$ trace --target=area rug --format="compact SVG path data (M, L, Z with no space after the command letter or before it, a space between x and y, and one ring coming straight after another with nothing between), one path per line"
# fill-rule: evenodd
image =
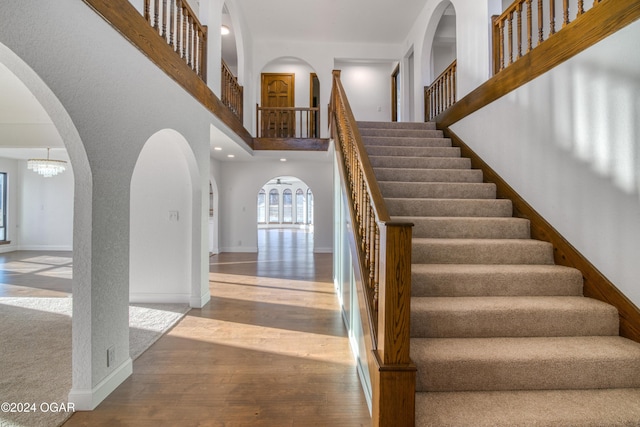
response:
M0 427L49 427L61 425L72 413L60 410L60 404L66 404L71 385L71 328L72 298L0 298L0 406ZM129 309L130 337L130 355L133 360L140 355L185 315L189 309L188 304L132 304Z

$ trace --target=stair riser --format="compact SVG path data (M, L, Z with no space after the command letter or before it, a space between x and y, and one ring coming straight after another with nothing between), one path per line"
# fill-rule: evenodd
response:
M412 236L418 238L489 239L526 239L530 238L529 224L527 221L521 221L514 218L448 218L444 219L436 218L423 218L421 219L411 220L414 224ZM394 217L399 219L403 217Z
M418 138L443 138L443 132L438 130L426 130L404 129L386 129L364 128L360 130L361 136L399 137Z
M470 243L451 243L446 241L430 243L421 243L414 240L412 246L412 263L417 264L508 264L512 265L541 264L550 265L554 263L553 256L553 250L551 246L534 241L530 242L505 240L505 243L497 244L480 239L470 241Z
M388 168L405 168L416 169L420 168L427 169L470 169L471 163L469 159L456 157L447 158L443 157L428 158L422 157L410 157L388 156L383 157L379 156L369 156L370 162L373 167Z
M425 130L436 130L436 122L381 122L361 121L357 122L359 130L368 129L402 129Z
M478 170L470 170L466 169L462 170L454 169L403 169L381 168L374 168L374 173L379 181L417 182L464 182L481 183L483 179L482 171Z
M414 157L460 157L460 149L457 147L414 147L408 146L404 147L400 146L369 145L365 148L370 156L391 156Z
M512 217L512 205L510 200L457 200L435 199L418 199L390 198L386 200L388 213L393 216L432 216L441 217L445 216L458 217Z
M434 148L440 147L441 148L451 148L452 144L450 139L437 137L429 138L396 137L369 136L363 136L362 139L365 147L384 146L404 147L425 148L433 147Z
M564 310L560 307L549 307L537 309L518 307L512 309L486 308L473 311L450 311L428 310L427 306L416 311L412 305L411 328L412 337L439 338L476 338L499 337L522 337L533 336L542 337L593 336L612 336L618 334L619 325L618 312L612 307L600 308L592 310L582 310L568 307Z
M573 390L599 388L640 388L640 375L638 375L640 359L628 359L626 360L582 360L514 361L498 364L488 361L475 361L463 360L458 363L430 361L419 366L416 381L416 391L459 391L544 390L567 389Z
M379 185L384 198L409 198L462 199L495 199L496 192L496 188L494 184L475 183L425 183L405 182L379 181Z
M562 271L555 274L548 274L532 272L505 274L496 273L478 274L461 274L421 273L412 271L412 296L419 297L447 297L502 296L581 296L583 287L582 277L578 270L574 273Z

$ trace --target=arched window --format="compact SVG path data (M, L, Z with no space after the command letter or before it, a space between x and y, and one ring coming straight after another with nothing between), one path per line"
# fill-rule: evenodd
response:
M296 194L296 223L300 224L304 224L304 216L305 208L304 210L305 198L304 193L302 189L297 189Z
M272 189L269 193L269 223L279 223L280 218L279 217L279 194L276 189Z
M262 223L262 224L266 223L266 193L264 189L264 188L259 191L258 195L257 206L257 219L258 223Z
M310 189L308 189L307 192L307 224L313 224L313 206L314 202L313 201L313 195Z
M289 189L285 189L283 192L283 223L293 223L293 202L292 191Z

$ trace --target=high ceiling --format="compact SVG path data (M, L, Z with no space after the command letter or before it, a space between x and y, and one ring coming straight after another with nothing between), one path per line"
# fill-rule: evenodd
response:
M254 40L287 40L329 42L396 43L402 42L425 4L426 0L304 0L241 0L236 3L241 7Z

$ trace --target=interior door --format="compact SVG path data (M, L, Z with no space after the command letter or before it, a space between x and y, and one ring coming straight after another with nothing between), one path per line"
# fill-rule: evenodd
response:
M278 110L283 107L294 107L295 81L295 74L279 73L262 73L262 92L261 101L263 110L261 122L262 137L267 137L290 138L295 136L295 111Z

